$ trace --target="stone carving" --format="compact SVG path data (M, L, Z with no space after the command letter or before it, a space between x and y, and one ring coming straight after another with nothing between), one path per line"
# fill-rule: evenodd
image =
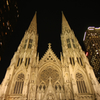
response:
M49 43L47 52L45 54L40 60L38 54L37 56L38 38L37 30L36 13L29 27L24 36L22 41L19 46L12 59L9 68L1 85L0 86L0 100L92 100L97 99L95 100L100 100L100 87L93 72L93 69L88 62L88 60L85 55L85 54L82 50L75 36L73 31L71 29L63 13L62 14L62 32L61 37L62 47L61 60L56 56L51 47L51 44ZM82 59L82 61L85 66L84 69L81 66L77 65L77 61L78 62L76 58L79 57L79 56L85 59ZM23 58L22 65L17 67L18 59L19 57ZM25 65L25 60L28 56L30 59L30 63L26 68ZM71 65L69 58L73 56L74 57L73 62L74 60L75 66ZM29 39L33 39L33 43L31 48L28 48L29 42L30 44ZM67 48L69 47L66 40L69 38L70 39L71 47L72 48ZM75 44L78 48L74 48L72 40L75 40ZM28 39L26 48L23 48L27 39ZM77 71L81 71L77 75L77 77L75 77ZM89 77L86 72L90 72ZM19 76L15 78L15 74L16 76L19 74ZM3 67L4 66L0 66L2 69ZM22 72L22 74L20 74L18 73Z
M47 95L47 100L54 100L54 95L51 93Z
M68 100L73 99L73 93L71 88L69 84L66 86L66 96Z
M45 81L48 86L48 78L51 77L52 77L52 84L53 84L59 79L59 75L57 70L54 70L53 68L49 68L47 69L42 71L42 73L40 75L40 79L44 81L44 83Z
M92 77L91 78L91 74L89 74L90 80L93 85L95 85L95 83Z

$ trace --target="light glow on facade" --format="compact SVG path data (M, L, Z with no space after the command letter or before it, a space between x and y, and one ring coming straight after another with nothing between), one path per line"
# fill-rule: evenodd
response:
M86 36L86 31L84 34L83 42L84 41Z
M90 53L86 52L86 56L88 56L88 54Z
M88 30L94 30L95 27L94 26L92 27L88 27Z

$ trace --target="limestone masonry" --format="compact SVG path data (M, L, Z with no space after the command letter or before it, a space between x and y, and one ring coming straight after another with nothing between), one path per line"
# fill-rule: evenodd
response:
M96 78L92 68L89 63L87 58L82 50L80 45L69 25L63 13L62 14L62 25L61 40L62 50L61 55L59 60L53 51L50 43L48 44L48 48L43 57L39 60L39 54L37 53L38 39L37 29L36 12L35 14L32 21L31 21L30 25L23 38L20 44L11 61L10 65L7 69L7 71L5 77L2 82L0 86L0 100L100 100L100 85L97 79Z

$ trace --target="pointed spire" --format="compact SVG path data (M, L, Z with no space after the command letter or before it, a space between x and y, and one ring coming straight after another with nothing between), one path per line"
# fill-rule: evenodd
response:
M35 14L29 26L28 31L29 32L33 32L37 33L37 19L36 18L37 12L35 12Z
M63 10L62 12L62 33L64 33L64 31L65 31L69 32L71 29L68 23L68 22L65 17L63 13Z

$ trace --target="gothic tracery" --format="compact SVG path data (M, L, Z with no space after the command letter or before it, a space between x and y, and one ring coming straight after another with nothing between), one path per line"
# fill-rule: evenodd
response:
M36 13L28 29L25 33L25 35L19 46L17 51L14 56L9 67L8 66L7 72L3 81L1 85L0 86L0 100L100 100L100 85L97 80L94 74L93 70L90 65L76 38L73 31L70 27L63 13L62 14L62 32L61 37L62 47L61 60L58 59L58 58L53 51L51 47L51 43L49 43L48 49L44 56L39 61L39 53L37 56L38 37L37 30ZM85 66L83 71L83 66Z
M44 70L43 70L40 75L40 81L44 80L43 81L48 85L48 78L51 77L52 77L52 84L53 84L59 79L59 75L58 71L52 68L48 68Z

